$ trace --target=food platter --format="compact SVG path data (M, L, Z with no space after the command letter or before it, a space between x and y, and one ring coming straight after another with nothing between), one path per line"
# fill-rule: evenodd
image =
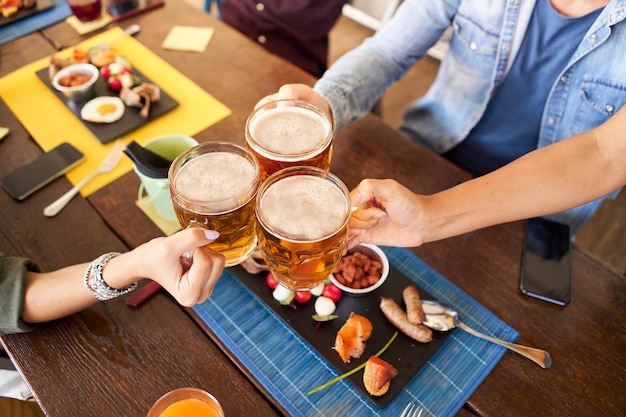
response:
M36 72L36 74L41 80L74 114L92 133L102 144L107 143L120 137L165 114L172 110L178 106L178 102L170 96L161 88L159 100L151 103L150 110L148 117L144 118L139 114L140 108L131 107L127 106L122 118L116 122L112 123L95 123L84 121L80 116L81 107L86 103L75 103L69 100L60 92L53 88L49 78L48 67ZM102 96L112 96L117 95L108 88L106 80L101 77L96 83L95 88L95 93L97 97ZM150 83L149 79L136 69L133 69L134 73L140 77L142 81Z
M402 292L405 287L415 283L391 266L388 279L383 286L364 296L354 297L345 294L337 304L335 313L339 317L331 321L318 323L312 319L314 312L313 300L305 304L296 303L295 307L282 305L273 299L271 290L265 283L265 273L251 275L238 266L228 270L313 348L341 374L350 371L378 352L391 338L397 330L384 316L380 310L379 305L381 296L391 297L403 307ZM389 391L383 396L373 397L368 394L363 383L363 371L358 371L347 379L367 398L379 408L385 408L402 390L444 343L451 333L433 332L433 341L422 345L399 332L390 347L379 357L396 367L398 374L392 381ZM346 321L351 312L363 315L373 323L373 332L362 357L344 365L339 356L333 349L337 332ZM430 294L418 287L421 299L435 299ZM325 395L323 390L313 395ZM308 390L315 388L311 386Z
M51 0L37 0L35 5L28 8L24 7L20 8L18 12L13 15L8 17L4 17L0 16L0 27L4 26L31 16L51 8L56 4Z

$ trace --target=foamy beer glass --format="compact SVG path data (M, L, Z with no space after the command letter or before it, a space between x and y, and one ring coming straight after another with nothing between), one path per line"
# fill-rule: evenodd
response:
M182 227L200 227L216 230L220 233L219 238L208 245L209 248L223 254L226 258L226 266L237 265L250 255L256 244L254 222L255 198L261 180L259 166L255 158L246 148L227 142L207 142L189 149L174 160L169 171L169 184L175 213Z
M325 280L336 267L341 258L348 239L348 224L350 216L350 206L349 191L340 179L327 171L313 167L292 167L273 173L259 188L256 211L258 244L262 255L274 277L283 285L292 289L300 289L313 288Z
M281 169L294 166L313 166L329 171L331 162L333 131L332 124L327 114L317 107L307 102L296 100L278 100L266 104L252 112L249 116L246 123L246 145L253 153L259 162L263 180Z

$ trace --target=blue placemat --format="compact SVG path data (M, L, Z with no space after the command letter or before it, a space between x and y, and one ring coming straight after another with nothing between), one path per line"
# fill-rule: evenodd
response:
M475 337L458 329L395 399L384 409L377 408L348 381L344 380L313 395L306 395L309 390L338 376L334 368L315 351L267 306L226 270L209 300L194 307L194 311L254 376L292 416L398 416L409 401L424 407L423 416L454 416L504 354L505 348ZM520 334L498 318L405 248L383 248L393 266L439 300L457 309L464 322L479 331L509 341L516 341Z
M65 0L52 0L55 5L49 9L40 12L18 21L11 23L0 28L0 45L1 45L17 38L49 26L70 16L72 13Z

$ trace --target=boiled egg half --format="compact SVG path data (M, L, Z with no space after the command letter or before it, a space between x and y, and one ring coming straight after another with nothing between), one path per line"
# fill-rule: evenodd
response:
M117 121L123 116L125 109L125 104L119 97L109 96L100 96L88 101L81 110L81 118L84 120L96 123L112 123Z

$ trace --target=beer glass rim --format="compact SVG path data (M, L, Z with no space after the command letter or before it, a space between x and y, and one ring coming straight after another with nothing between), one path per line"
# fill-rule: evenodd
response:
M257 220L268 232L281 239L292 242L301 243L320 242L334 235L343 229L350 219L350 211L351 205L348 188L339 177L330 172L320 168L308 166L295 166L293 167L285 168L274 173L267 178L260 186L257 192L257 197L255 215ZM328 234L314 239L302 239L286 236L275 228L267 223L263 216L261 208L262 196L272 185L281 180L292 176L304 176L320 178L330 182L338 188L341 193L345 196L345 203L346 207L345 218L340 227Z
M212 405L216 407L218 415L223 416L224 412L220 403L214 395L203 389L194 387L179 387L181 388L176 388L167 392L157 399L148 412L148 417L154 416L156 417L166 409L166 408L175 403L187 399L194 399L202 401L208 399L214 403Z
M254 179L250 186L237 195L222 199L211 201L209 205L216 206L221 206L224 201L237 201L240 203L226 210L214 211L207 210L198 214L207 214L214 215L226 213L233 211L244 205L256 197L261 180L261 175L260 166L255 156L245 147L232 142L220 141L210 141L201 143L188 149L179 155L172 163L168 171L168 179L171 191L171 196L187 209L197 212L198 206L202 207L208 203L204 200L194 199L183 195L176 191L174 186L177 173L186 163L195 158L205 154L228 151L234 151L247 159L254 166ZM189 207L194 206L193 210Z
M301 160L316 156L324 151L331 144L334 134L334 128L330 118L327 113L317 106L304 100L292 99L280 99L271 101L253 110L246 120L245 133L245 140L248 145L262 156L278 161L287 162L292 162ZM275 152L267 149L257 142L252 136L250 130L253 122L258 115L279 107L282 104L291 104L292 106L299 107L312 111L323 119L326 123L328 127L328 131L323 141L313 149L298 153L284 154Z

